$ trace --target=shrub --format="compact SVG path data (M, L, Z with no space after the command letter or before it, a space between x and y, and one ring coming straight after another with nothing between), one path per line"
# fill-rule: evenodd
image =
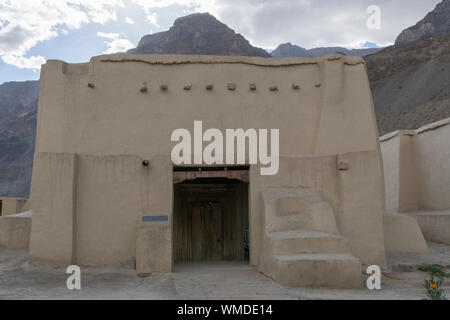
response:
M446 300L445 292L442 287L443 281L444 283L445 278L450 278L450 274L445 272L440 266L434 265L428 266L423 266L419 268L420 271L430 273L430 279L425 281L424 287L427 295L427 299L432 300Z

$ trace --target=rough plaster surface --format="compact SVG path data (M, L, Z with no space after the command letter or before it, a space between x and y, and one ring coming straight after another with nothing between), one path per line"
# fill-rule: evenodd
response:
M387 253L426 253L428 249L425 239L417 222L414 218L403 214L385 214L383 217L383 222L385 238L385 248Z
M61 61L49 60L42 70L40 90L36 152L65 152L93 154L132 154L148 157L158 154L170 154L171 147L170 136L173 130L179 128L192 128L194 120L203 120L205 127L222 129L231 128L283 128L280 138L280 154L299 155L327 154L378 149L377 134L371 96L364 63L361 58L332 55L320 58L265 59L261 58L163 55L111 55L95 57L87 64L68 64ZM237 88L233 91L226 89L231 82ZM145 94L140 91L144 82L148 89ZM251 82L257 84L254 92L249 89ZM213 83L213 90L208 91L205 87ZM292 89L294 83L300 86L300 90ZM190 91L183 90L186 85L193 87ZM268 90L275 85L279 91ZM168 90L160 90L163 84Z
M305 188L268 188L263 190L265 227L264 246L260 267L261 271L283 285L299 287L323 287L346 288L357 288L362 286L361 272L362 268L360 260L351 255L346 239L340 236L332 206L325 198L321 192Z
M137 274L164 273L168 273L172 272L173 262L172 263L171 228L170 222L140 222L138 228L136 251L136 270Z
M416 130L400 130L384 136L380 138L381 150L384 163L384 169L386 196L386 209L391 212L437 211L450 210L450 117Z
M415 219L418 223L420 227L425 238L430 241L446 244L450 244L450 209L445 211L427 211L408 213L409 216Z
M1 209L0 216L4 216L13 215L17 214L24 211L22 211L27 201L26 199L16 198L0 198L0 200L2 203Z
M424 250L424 240L446 243L450 243L450 221L449 217L450 201L450 117L415 130L401 130L382 136L380 140L384 169L386 197L386 210L392 214L384 216L384 225L386 236L385 242L387 251L408 252ZM399 212L406 213L410 217L394 214ZM414 224L408 217L415 218ZM416 226L417 222L421 230Z
M16 214L0 217L0 245L10 249L24 249L28 250L30 239L32 217L32 213L33 212L29 211L18 214Z
M318 58L267 59L250 57L231 57L156 55L113 55L94 57L89 63L71 64L50 59L41 70L36 149L31 195L34 213L31 238L31 261L65 265L74 262L89 266L114 265L132 262L136 257L137 226L141 217L156 212L167 212L171 221L173 198L172 165L170 155L173 144L170 139L173 129L184 128L192 131L194 120L202 120L204 128L230 129L245 128L280 129L280 173L274 177L259 176L259 166L252 165L250 169L250 210L251 264L258 267L263 251L264 221L261 216L261 193L264 187L306 187L323 193L328 203L328 211L318 210L317 220L334 213L334 219L326 219L348 240L351 253L365 264L385 265L382 219L382 208L384 200L382 168L372 99L364 59L336 54ZM167 254L165 245L154 252L160 255ZM142 159L150 160L150 167L142 166Z
M382 191L378 186L382 183L382 179L377 173L380 169L376 152L361 152L357 153L350 153L337 156L311 157L284 157L280 159L280 164L287 169L275 176L263 177L258 174L258 170L251 170L250 180L264 191L267 187L266 193L272 197L291 197L308 199L308 196L295 191L295 188L304 188L309 189L309 193L319 192L333 209L335 221L330 221L336 224L340 234L348 240L350 251L354 256L360 259L363 265L377 264L382 267L386 267L382 214L381 216L383 198ZM265 210L266 220L260 221L259 216L254 217L253 228L263 228L265 223L271 224L270 217L266 215L273 210L259 194L253 194L251 201L254 211ZM321 222L321 227L328 225L328 232L333 233L329 219ZM342 171L338 169L338 162L346 163L348 170ZM306 226L310 231L313 226ZM260 243L257 242L251 246L256 246Z

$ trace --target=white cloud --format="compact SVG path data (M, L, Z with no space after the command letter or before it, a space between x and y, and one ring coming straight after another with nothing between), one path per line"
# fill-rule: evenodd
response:
M42 62L42 57L38 57L24 58L29 50L39 43L56 37L60 34L65 34L70 30L76 29L80 28L82 24L91 23L103 23L117 19L116 12L116 7L124 7L123 0L35 0L31 1L25 0L0 0L0 51L0 56L5 63L9 63L22 68L36 68L37 64Z
M127 39L116 39L112 41L107 43L108 47L108 49L103 53L107 54L122 53L134 47L134 45Z
M134 45L126 38L122 35L117 33L110 33L98 32L97 34L98 36L109 40L104 42L108 47L108 49L104 52L102 53L107 54L111 54L125 52L130 49L134 47Z
M338 45L346 47L352 47L366 41L373 42L383 46L392 44L398 34L404 29L415 24L437 5L442 0L358 0L346 1L324 0L216 0L214 9L216 17L238 32L242 34L254 45L266 48L274 48L281 43L291 42L307 48ZM366 23L368 18L367 9L369 5L377 5L381 8L382 30L369 30Z
M233 29L242 34L254 45L266 48L274 48L282 42L291 42L308 48L320 46L331 46L338 45L346 47L357 47L362 42L369 41L384 46L392 44L398 34L404 29L414 24L426 15L430 11L442 0L359 0L345 1L323 0L181 0L129 0L143 8L149 22L158 27L158 17L154 10L176 5L181 6L186 14L197 12L208 12L214 15ZM366 22L368 17L367 9L371 5L377 5L381 7L382 30L368 30ZM398 18L401 13L401 19Z
M117 39L121 36L120 35L119 33L110 33L98 32L97 35L104 38L110 39L112 40Z
M200 12L208 12L212 14L217 14L218 10L221 6L220 1L216 0L131 0L131 2L138 5L142 7L146 15L148 22L157 27L160 27L158 21L158 17L154 10L154 9L158 9L165 8L175 5L182 7L186 7L185 9L187 13Z
M147 15L147 19L149 22L149 23L158 28L160 27L159 23L158 22L158 17L156 13L152 12L147 12L146 15Z
M373 42L383 46L392 43L403 29L412 25L425 16L440 0L361 0L343 1L321 0L147 0L0 0L0 56L5 62L24 68L35 68L44 59L39 56L28 57L30 49L40 43L79 28L83 25L91 23L104 24L111 21L117 21L118 11L132 5L140 7L146 15L147 21L158 28L160 24L158 14L162 9L177 5L179 9L187 14L195 12L209 12L248 39L254 45L266 48L274 48L280 43L291 42L307 48L319 46L341 45L347 47L360 47L362 42ZM381 7L382 30L369 30L366 26L367 15L366 10L369 5L377 5ZM107 38L108 52L124 51L133 45L126 37L119 35L114 38ZM126 17L125 22L131 24L135 22L131 17Z
M2 55L1 58L5 63L15 66L21 69L40 69L42 64L46 62L45 58L41 56L32 56L28 58L22 56L8 55Z

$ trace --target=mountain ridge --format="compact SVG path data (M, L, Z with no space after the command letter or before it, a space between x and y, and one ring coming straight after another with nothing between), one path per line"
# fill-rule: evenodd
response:
M349 49L342 47L321 47L309 49L306 49L297 45L293 45L293 44L289 42L287 43L281 44L273 51L271 53L273 57L281 57L279 58L288 57L315 57L322 56L327 54L336 53L342 53L346 55L353 56L363 56L375 53L381 50L381 48L375 48L353 49Z
M18 197L28 197L32 168L35 139L39 84L39 81L27 81L25 82L8 82L0 85L0 195L4 195Z
M427 35L418 40L401 45L390 46L377 53L365 57L375 108L379 130L381 135L400 129L416 129L425 125L445 118L450 117L450 33L443 36L435 36Z
M450 32L450 0L443 0L430 12L421 20L417 24L406 29L402 31L395 41L395 45L400 45L415 41L426 35L440 36L446 34Z
M161 32L154 34L143 36L135 49L131 49L126 53L139 54L179 54L212 55L241 56L248 56L271 57L271 55L263 49L254 47L241 35L237 33L208 13L198 13L176 19L172 27L167 31Z

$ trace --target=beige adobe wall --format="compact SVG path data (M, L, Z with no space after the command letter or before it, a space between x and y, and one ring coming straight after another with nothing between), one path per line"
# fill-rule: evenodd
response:
M34 159L34 163L31 190L33 199L33 211L32 228L30 238L30 247L31 261L59 266L66 266L73 263L74 241L74 210L76 206L76 199L74 196L76 192L76 175L78 163L78 156L74 154L50 153L36 153Z
M114 265L135 259L137 230L142 216L167 215L171 218L172 204L172 167L169 159L156 157L152 159L151 166L143 167L141 158L134 156L102 156L80 155L80 162L78 172L76 220L76 256L74 260L81 265Z
M23 212L30 211L32 210L31 201L31 199L30 199L26 201L22 209Z
M378 148L376 127L374 121L371 96L363 59L335 55L319 58L266 59L260 58L195 56L112 55L94 57L89 64L71 65L60 61L50 60L42 67L40 94L38 133L36 147L36 152L50 152L88 154L133 154L147 157L170 154L173 145L170 141L172 130L179 128L186 128L193 131L193 120L203 120L204 128L281 128L280 139L280 153L287 155L308 155L373 150ZM227 83L236 83L236 90L230 92L227 88ZM249 89L249 83L255 83L258 88L254 92ZM144 82L149 90L145 93L140 92ZM215 85L212 91L204 89L209 84ZM169 86L167 92L160 89L162 84ZM279 91L269 91L270 86L277 86ZM292 84L299 84L299 90L293 90ZM185 85L192 85L192 90L184 90Z
M420 160L415 153L415 142L412 136L402 135L398 137L400 141L399 146L400 167L399 184L399 210L397 211L403 212L415 210L420 206L420 183L418 180L418 176L414 173Z
M381 145L384 172L385 192L385 209L390 212L396 212L399 205L399 186L400 166L399 168L400 156L399 149L400 139L394 138L389 140L384 141Z
M135 260L137 228L142 216L147 216L164 214L169 215L172 207L172 168L168 158L153 158L150 167L143 167L141 158L129 155L85 155L38 153L35 158L35 170L32 187L34 197L33 210L33 221L30 252L32 262L37 263L64 266L73 263L90 266L116 265Z
M116 265L136 259L136 237L142 216L153 216L167 215L172 221L172 166L168 157L154 157L149 167L143 167L141 157L131 156L70 155L41 153L35 159L40 174L33 177L33 190L40 186L35 198L41 206L34 205L31 256L33 262L64 266L71 263L90 266ZM385 267L381 210L382 200L381 189L377 188L381 182L378 174L379 166L376 152L360 152L334 156L300 157L282 157L280 174L270 177L259 176L259 166L252 166L250 180L251 260L254 265L258 265L261 252L265 248L260 248L264 225L260 204L261 190L267 187L296 187L309 188L323 192L334 209L339 230L348 241L352 253L366 265L375 264ZM339 164L345 163L345 170L338 170ZM73 182L69 172L76 176Z
M31 227L32 211L28 211L23 213L4 216L0 217L0 246L9 249L28 249L30 240Z
M8 198L4 197L6 198L0 198L1 204L2 202L0 215L3 216L13 215L17 214L21 212L24 206L27 201L26 199L16 198Z
M446 210L450 209L450 118L430 127L422 129L413 137L414 141L414 153L415 159L420 159L420 161L416 161L416 168L418 175L418 182L420 198L420 208L427 210Z
M421 210L450 210L450 119L446 119L413 131L399 131L380 137L381 149L384 162L384 169L386 196L386 206L388 211L395 212L409 212Z
M450 244L450 210L444 211L432 211L434 212L427 211L415 212L408 215L415 219L418 223L420 227L425 238L430 241L440 243L446 244Z
M384 190L378 186L383 185L383 179L381 174L382 170L377 152L360 152L343 154L338 156L338 166L343 165L349 169L339 170L339 192L341 196L341 210L337 217L338 225L342 233L349 241L350 248L355 256L361 259L361 262L365 265L375 264L383 268L386 266L382 214L384 199Z
M403 214L393 213L395 214L385 214L383 217L383 221L385 240L385 247L386 253L411 253L422 254L428 252L428 246L425 240L424 236L418 223L414 218Z
M386 201L386 210L389 212L404 212L418 209L419 203L419 191L417 179L415 172L416 168L413 141L412 137L407 134L399 134L381 143L382 155L385 175L384 179L385 183Z
M144 275L154 273L171 273L173 266L172 230L172 226L168 220L163 222L140 222L137 233L136 246L136 271L138 275Z
M320 190L325 190L336 207L341 230L350 239L353 251L366 263L384 263L381 215L383 188L378 139L371 95L364 62L361 58L334 55L318 58L270 59L241 57L122 55L93 57L89 64L72 64L51 60L42 67L41 78L36 149L31 196L33 200L33 219L30 254L33 261L60 264L78 263L89 265L114 264L134 259L136 251L136 237L140 218L145 215L172 215L172 172L170 135L175 128L186 128L192 132L194 120L202 120L205 128L231 129L238 128L280 128L280 151L282 158L342 154L342 160L350 163L350 171L341 173L320 186ZM257 166L251 166L251 196L252 241L251 263L257 265L261 254L259 200L261 187L271 184L292 185L292 173L299 168L288 161L281 164L280 173L274 177L260 177ZM328 167L320 165L323 160L316 160L314 175L327 175L330 169L336 174L336 161ZM301 185L313 178L306 176L293 182ZM150 159L150 168L142 167L142 159ZM228 83L236 84L236 90L228 90ZM256 83L256 92L249 89L250 83ZM208 84L213 84L213 90L205 90ZM160 85L167 85L168 91L161 90ZM276 85L278 90L268 90ZM183 89L190 84L191 90Z

